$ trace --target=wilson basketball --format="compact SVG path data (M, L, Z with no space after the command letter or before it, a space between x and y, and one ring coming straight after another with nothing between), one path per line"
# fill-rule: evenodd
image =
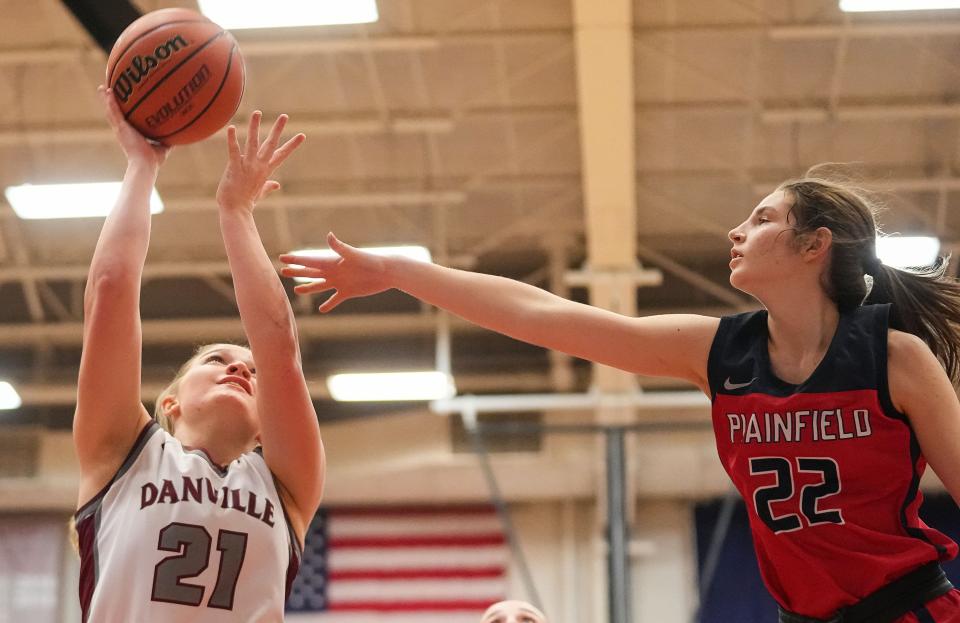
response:
M199 13L188 9L172 8L158 10L142 16L127 27L115 42L107 63L106 79L126 119L146 137L168 145L192 143L210 136L225 125L237 110L244 88L244 63L237 43L232 35Z

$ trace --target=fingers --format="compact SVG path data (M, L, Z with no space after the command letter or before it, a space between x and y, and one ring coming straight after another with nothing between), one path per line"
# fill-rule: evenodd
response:
M290 269L299 266L320 269L328 269L334 266L340 261L340 257L323 257L307 256L292 254L282 254L279 259L283 263L290 265Z
M351 298L348 296L344 296L342 292L322 278L313 282L304 284L300 284L294 287L295 294L305 295L323 293L331 290L335 290L333 295L331 296L323 303L318 308L321 313L325 313L330 311L337 307L340 303ZM294 272L287 268L283 269L284 274L290 274L303 272L304 269L296 269ZM305 269L307 272L311 269Z
M339 291L335 293L322 304L319 306L318 310L322 313L326 313L336 308L346 298L342 298Z
M326 276L326 271L317 268L305 266L301 264L281 267L280 274L285 277L296 278L321 279Z
M292 264L305 266L310 264L310 261L317 258L312 258L289 253L279 255L279 261L285 264Z
M262 115L262 111L256 110L250 116L248 127L248 133L246 139L244 156L249 159L254 158L258 152L259 146L259 139L260 123Z
M281 165L307 138L303 133L299 133L284 143L280 148L275 150L269 162L272 171Z
M241 154L238 140L236 127L234 125L230 125L227 129L227 138L228 156L231 161L239 161Z
M355 248L341 241L335 236L333 232L328 232L327 239L328 244L332 250L342 257L356 251Z
M304 295L321 293L336 289L335 286L329 284L326 280L320 279L309 283L299 284L294 287L294 293Z
M274 152L288 120L287 114L281 114L274 123L266 140L260 147L258 151L258 158L263 159Z
M258 200L266 198L269 195L277 190L281 187L280 183L274 180L269 180L264 183L258 196Z

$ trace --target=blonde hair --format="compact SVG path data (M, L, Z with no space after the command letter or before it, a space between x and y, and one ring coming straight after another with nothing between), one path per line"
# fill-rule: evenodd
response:
M159 394L154 405L154 418L163 429L172 434L174 433L173 421L163 412L162 403L167 397L175 396L182 379L189 369L199 360L209 353L218 349L238 347L249 349L249 346L227 343L215 343L198 346L191 357L180 366L173 379ZM71 516L67 522L68 538L75 553L79 554L79 537L74 516Z
M183 378L195 363L211 352L220 349L241 347L249 350L249 346L229 343L212 343L198 346L191 357L181 365L171 382L159 393L154 405L154 418L162 428L170 434L174 434L174 426L172 421L164 412L162 404L166 398L175 396Z

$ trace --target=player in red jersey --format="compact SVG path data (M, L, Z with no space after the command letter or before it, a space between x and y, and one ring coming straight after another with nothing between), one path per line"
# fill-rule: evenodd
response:
M345 300L396 288L480 325L524 341L638 374L672 377L692 382L711 398L718 451L725 467L746 502L763 579L781 608L780 621L802 623L818 621L928 623L960 623L960 598L938 565L956 555L958 546L920 521L918 482L928 460L955 500L960 499L960 405L951 383L960 379L960 287L945 275L945 262L922 273L885 267L876 257L877 228L868 199L853 188L809 175L783 184L759 204L745 221L731 230L730 284L760 300L765 310L722 318L678 314L633 318L570 301L517 281L364 252L327 236L339 259L284 256L284 275L320 278L319 282L296 286L299 293L336 291L319 309L327 313Z

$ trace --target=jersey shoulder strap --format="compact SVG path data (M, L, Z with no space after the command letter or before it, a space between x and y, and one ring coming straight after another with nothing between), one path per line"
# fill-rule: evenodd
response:
M755 379L759 373L759 363L756 351L759 339L765 339L767 314L765 309L722 317L712 343L708 358L708 378L712 398L732 378L734 382Z

